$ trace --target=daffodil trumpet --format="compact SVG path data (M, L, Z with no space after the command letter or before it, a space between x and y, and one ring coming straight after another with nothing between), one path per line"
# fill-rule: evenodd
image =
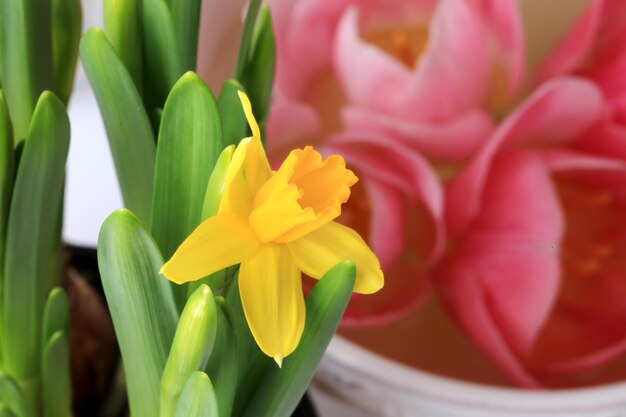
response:
M358 181L353 172L346 168L344 159L337 154L324 158L310 146L292 151L276 172L271 170L261 142L260 130L252 112L250 101L241 91L239 96L253 136L242 140L235 151L224 182L224 190L218 212L198 226L162 268L161 273L171 281L181 284L199 279L232 265L239 264L239 291L245 316L253 336L260 349L282 367L282 360L296 349L304 328L305 308L300 272L317 279L342 260L354 260L357 269L354 293L371 294L382 288L384 280L378 259L359 235L353 230L334 221L341 213L341 207L350 197L350 187Z

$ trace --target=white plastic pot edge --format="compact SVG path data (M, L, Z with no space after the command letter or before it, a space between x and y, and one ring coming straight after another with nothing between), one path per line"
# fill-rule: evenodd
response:
M405 366L361 347L340 336L336 336L331 342L317 373L318 382L338 390L340 396L356 401L357 397L364 401L378 404L380 400L391 399L397 408L401 403L437 402L448 406L479 409L499 410L512 412L564 413L573 412L578 413L586 411L592 412L616 410L626 410L626 382L586 388L555 390L529 390L494 387L450 379Z

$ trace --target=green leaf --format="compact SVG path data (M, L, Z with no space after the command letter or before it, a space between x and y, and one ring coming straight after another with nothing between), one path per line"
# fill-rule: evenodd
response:
M237 80L228 80L223 84L219 97L218 102L223 129L223 142L224 146L234 145L238 145L241 140L249 136L248 124L244 114L241 102L238 95L238 91L246 92L245 88Z
M235 149L235 145L228 145L220 154L210 175L204 198L201 216L201 222L217 214L221 201L224 190L224 186L226 174L231 162Z
M54 333L47 343L43 351L42 367L43 408L45 417L72 417L70 362L70 358L68 334L62 330Z
M61 331L68 336L70 333L70 319L69 302L65 291L59 287L55 287L49 294L44 308L42 334L42 342L41 347L43 352L51 337L57 332Z
M216 394L209 378L205 373L198 371L191 374L184 386L178 404L176 408L175 417L218 417L218 403Z
M137 91L142 91L142 70L143 66L142 57L142 35L141 4L140 0L104 0L103 5L103 10L104 30L113 48L133 78Z
M8 221L4 273L4 287L2 295L2 344L5 370L24 386L35 386L34 379L38 377L40 368L42 315L46 293L49 287L52 259L59 254L60 240L58 223L63 192L65 165L69 144L70 129L69 122L64 106L54 94L45 91L41 96L36 107L28 136L26 140L16 176ZM27 399L31 393L26 392Z
M275 41L273 33L270 10L265 4L262 8L255 26L249 60L246 66L246 71L244 79L244 83L260 125L264 125L268 116L272 90L275 68L276 55L275 46Z
M3 278L6 232L14 175L14 158L12 128L11 121L9 117L7 105L3 92L0 89L0 294L3 287Z
M250 46L254 31L254 27L261 4L261 0L250 0L247 11L241 38L236 65L234 77L236 80L241 81L244 79L247 64L250 53Z
M217 328L217 309L213 295L209 287L204 284L194 292L187 302L181 315L171 348L161 379L160 417L171 417L175 412L179 397L187 380L193 372L204 369L213 349Z
M5 405L0 403L0 417L17 417L11 410L8 406Z
M121 190L125 205L143 221L149 224L154 176L154 169L156 149L155 142L148 117L131 76L102 31L98 29L91 29L82 38L80 48L81 59L97 99L104 122Z
M284 360L282 369L275 366L270 367L266 373L244 415L246 417L262 417L289 416L296 407L308 386L328 344L333 336L350 299L355 280L355 264L345 260L327 272L314 287L306 299L306 319L305 328L298 347L294 352Z
M15 381L7 375L0 374L0 403L9 408L16 417L32 417L28 409L24 395Z
M200 224L204 200L210 175L222 149L222 130L216 101L207 86L196 74L189 72L176 83L168 98L162 115L157 152L151 230L165 258L168 260L183 240Z
M152 107L161 107L169 91L186 69L181 63L178 51L179 45L176 40L174 24L170 10L165 0L143 0L143 22L144 50L146 60L144 68L144 82L146 82L146 92L150 88L155 96L156 103L152 103Z
M15 133L15 139L19 141L26 137L34 109L39 96L45 89L51 89L53 81L52 76L51 11L50 0L1 0L0 5L0 30L4 32L0 37L1 44L0 49L3 55L0 59L2 79L2 83L7 99Z
M54 79L55 90L62 101L67 105L72 90L78 55L78 48L81 32L82 20L80 0L52 0L52 44Z
M215 99L206 84L194 73L188 72L179 80L171 91L162 114L157 151L151 229L165 259L169 259L184 240L202 221L202 210L209 177L222 148L222 133L218 107ZM187 286L172 284L178 305L182 307L187 299Z
M231 417L237 385L238 366L237 351L237 342L233 325L231 318L232 312L222 297L216 297L216 302L219 307L217 313L218 317L217 334L213 350L206 367L206 371L213 382L216 396L219 398L218 404L220 417Z
M170 0L172 18L177 41L178 53L183 70L195 70L197 53L201 5L202 0Z
M158 417L160 381L174 334L178 318L175 304L168 281L157 273L164 263L155 242L137 218L127 210L118 210L110 215L105 221L101 229L98 245L98 262L106 297L119 343L127 381L131 416L137 417Z

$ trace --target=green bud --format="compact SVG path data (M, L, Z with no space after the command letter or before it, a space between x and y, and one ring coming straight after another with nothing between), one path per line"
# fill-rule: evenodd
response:
M205 367L213 348L217 329L217 309L211 289L205 285L201 285L190 297L181 315L167 361L161 378L160 417L174 417L177 402L186 381L192 373Z
M191 374L184 386L176 410L175 417L218 417L218 404L215 391L208 375L200 371L198 371Z
M209 178L202 211L202 220L206 220L208 218L217 214L224 190L224 185L226 173L231 162L234 153L235 147L233 144L225 148L221 153Z

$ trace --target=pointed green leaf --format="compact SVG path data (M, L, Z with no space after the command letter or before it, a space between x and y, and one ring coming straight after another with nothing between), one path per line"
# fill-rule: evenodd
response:
M183 70L196 70L196 62L201 5L202 0L170 0L170 4L173 23L177 41L178 53Z
M60 239L58 226L65 174L65 165L69 144L70 129L69 122L64 106L54 94L45 91L41 96L36 107L28 136L26 140L16 176L7 230L4 276L4 287L2 295L2 343L5 370L17 379L20 384L27 384L39 374L41 338L41 323L45 297L49 287L51 259L59 253Z
M217 334L213 350L206 367L206 372L210 377L213 384L216 395L218 399L219 417L231 417L237 385L238 366L237 351L237 342L233 325L230 317L232 314L230 308L222 297L216 297L216 301L219 307L217 313L218 317Z
M217 214L224 190L224 185L227 171L232 159L235 149L235 145L228 145L220 154L210 175L204 198L201 216L201 222Z
M162 115L157 152L151 230L165 258L169 259L179 245L200 223L205 196L210 175L222 149L222 130L216 101L207 86L196 74L189 72L176 83L168 98Z
M8 406L5 405L0 403L0 417L17 417L11 410Z
M224 146L234 145L238 145L241 140L249 136L248 126L238 94L238 91L246 92L245 88L235 80L229 80L224 83L221 90L218 101L223 130L223 142Z
M275 366L269 368L258 388L253 399L244 413L244 417L262 417L289 416L296 407L307 388L316 368L342 317L351 295L355 279L355 266L353 262L346 261L339 264L326 273L314 287L306 299L306 319L305 328L298 347L294 352L284 360L282 369Z
M67 104L72 90L78 55L78 48L81 32L82 23L81 6L80 0L52 0L52 44L53 60L54 80L55 90L62 101Z
M218 417L218 403L216 394L209 378L205 373L198 371L191 374L184 386L178 404L176 408L175 417Z
M6 230L14 176L14 157L12 127L5 98L1 89L0 92L0 292L3 286L3 273L6 235Z
M125 205L143 221L148 224L150 217L156 148L154 138L148 117L131 76L102 31L98 29L91 29L82 38L80 48L81 59L97 99L104 122L121 190Z
M161 379L160 417L168 417L174 414L179 397L187 380L193 372L204 369L213 349L217 328L217 309L213 295L209 287L204 284L194 292L187 302L180 318L171 348Z
M52 336L52 335L60 331L67 335L70 335L70 319L69 302L65 291L59 287L55 287L49 294L44 309L42 335L42 352Z
M170 10L165 0L143 0L143 23L144 51L146 59L144 70L144 81L153 91L156 97L155 107L161 107L169 91L186 70L180 60L178 50L179 46L176 40L174 24Z
M238 53L234 77L236 80L241 81L245 78L245 74L246 68L250 54L251 43L254 31L254 28L261 3L261 0L250 0L247 11Z
M166 361L178 319L175 304L168 281L158 273L163 263L158 247L139 220L127 210L118 210L109 216L101 228L98 245L98 262L105 293L119 343L126 376L131 414L135 417L158 417L160 380Z
M259 123L263 126L266 121L268 116L273 83L275 68L275 42L272 27L270 10L268 5L264 5L259 14L252 40L252 45L244 79L244 83Z
M27 135L32 115L39 96L45 89L52 89L53 85L52 73L51 20L51 8L49 0L2 0L0 4L0 29L3 33L0 39L3 43L0 47L3 56L0 61L3 66L2 71L2 81L15 131L15 140L23 140Z
M141 4L140 0L104 0L103 5L104 30L113 48L131 75L138 91L142 91L142 69L143 65L142 60L142 35Z
M15 381L7 375L0 374L0 403L9 408L16 417L32 417L28 409L24 395Z
M42 381L43 401L44 417L72 417L70 362L69 341L68 334L63 329L53 334L48 341L43 351L42 364Z

